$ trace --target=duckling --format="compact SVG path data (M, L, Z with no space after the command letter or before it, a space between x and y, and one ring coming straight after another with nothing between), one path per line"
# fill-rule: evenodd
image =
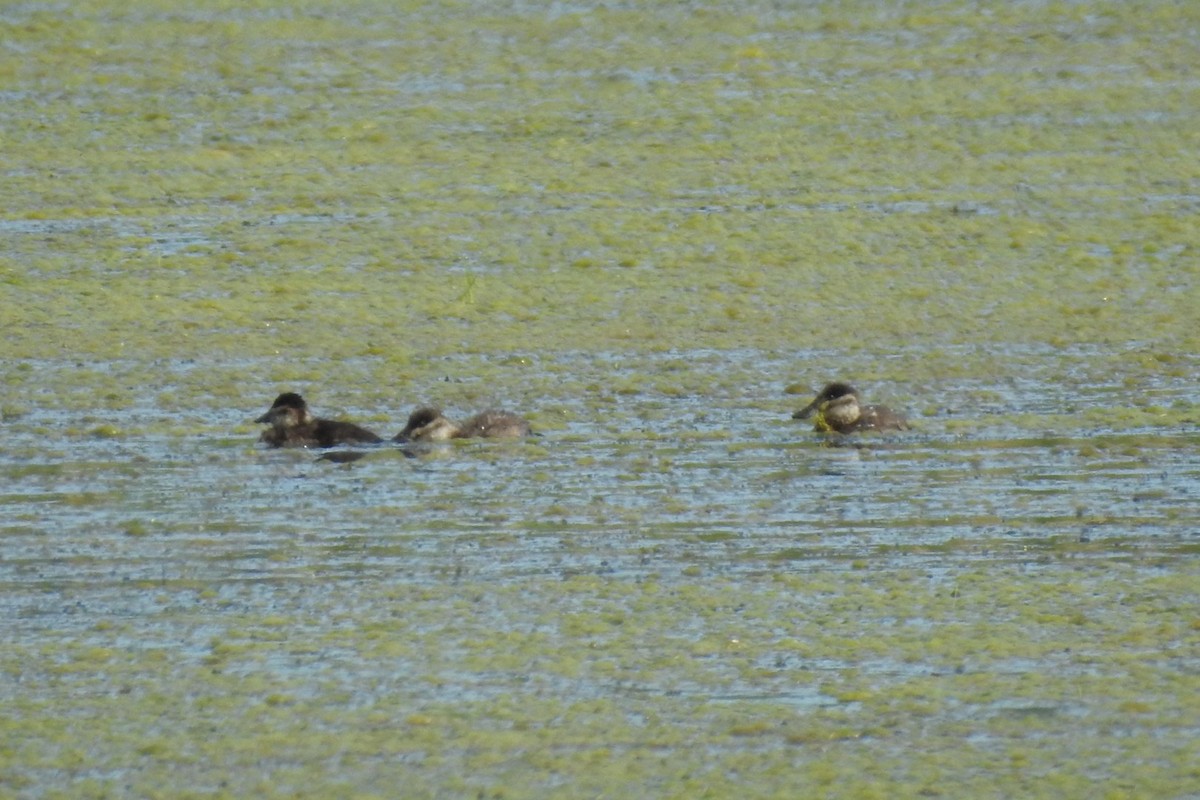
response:
M820 432L849 433L872 430L883 431L908 429L907 419L902 415L882 405L861 405L859 392L847 383L835 382L826 385L807 406L793 414L794 419L808 418L815 410L814 430Z
M421 407L412 412L404 429L393 438L398 442L440 442L460 438L517 438L530 435L531 427L527 421L515 414L501 410L487 410L475 415L460 425L446 418L439 409L432 407Z
M317 418L312 415L301 395L294 392L286 392L278 396L268 411L254 421L272 426L262 433L260 440L271 447L306 447L327 448L350 443L378 443L384 441L377 434L352 423Z

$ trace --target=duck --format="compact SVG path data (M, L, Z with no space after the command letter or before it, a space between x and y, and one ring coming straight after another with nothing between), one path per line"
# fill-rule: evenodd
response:
M255 420L256 423L271 425L261 434L260 441L271 447L302 447L329 448L344 444L380 443L384 440L375 433L350 422L323 419L313 416L302 396L294 392L284 392L277 397L267 412Z
M410 414L405 427L392 440L398 442L440 442L462 438L520 438L531 434L531 426L525 419L511 412L495 409L486 410L473 416L461 424L455 423L444 416L441 410L435 407L425 406L417 409Z
M862 431L903 431L909 428L906 418L901 414L881 405L861 405L861 396L857 389L847 383L838 381L827 384L808 405L792 414L793 419L806 419L815 411L814 430L819 432L847 434Z

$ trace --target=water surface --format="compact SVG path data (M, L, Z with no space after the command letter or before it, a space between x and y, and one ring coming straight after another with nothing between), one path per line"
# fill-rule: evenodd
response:
M351 4L180 8L152 1L2 9L5 146L0 154L0 431L1 795L22 796L413 796L1187 797L1195 794L1200 689L1197 230L1196 10L1174 3L873 4ZM437 447L415 459L388 445L347 466L316 461L313 452L263 450L253 420L285 390L302 391L316 411L393 435L414 406L434 402L456 417L497 405L529 415L540 437ZM789 415L833 378L910 414L912 432L829 441Z

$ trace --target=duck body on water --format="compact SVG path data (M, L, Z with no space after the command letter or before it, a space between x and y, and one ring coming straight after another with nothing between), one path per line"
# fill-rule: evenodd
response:
M270 447L332 448L349 444L377 444L385 441L379 435L354 423L318 418L311 413L304 398L296 392L284 392L277 397L268 411L254 421L271 426L261 434L260 441ZM867 431L902 431L910 429L905 416L885 406L862 404L860 392L845 381L827 383L810 403L792 415L794 419L813 418L815 432L846 434ZM411 413L404 428L389 441L400 443L430 443L469 438L520 438L533 434L529 422L515 413L498 409L489 409L474 415L460 424L449 419L435 406L421 406Z
M440 442L463 438L520 438L531 434L531 427L525 419L511 412L493 409L478 413L461 424L456 423L445 417L439 409L432 407L421 407L411 413L405 427L392 440L398 442Z
M906 417L884 405L865 405L861 403L860 392L846 382L833 382L826 385L808 405L793 414L793 419L805 419L812 416L814 420L814 431L845 434L863 431L901 431L909 429Z
M261 434L260 441L271 447L291 447L330 448L345 444L360 444L379 443L384 440L375 433L353 423L319 418L312 414L302 396L294 392L286 392L278 396L268 411L254 421L271 426Z

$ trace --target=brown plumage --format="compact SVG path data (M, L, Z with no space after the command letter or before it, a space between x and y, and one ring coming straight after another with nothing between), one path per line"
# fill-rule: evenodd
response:
M861 405L859 392L845 382L834 382L826 385L808 405L793 414L794 419L808 418L815 411L814 430L821 432L851 433L861 431L908 430L908 424L904 416L885 406L877 405Z
M488 438L517 438L530 435L531 429L527 421L515 414L501 410L487 410L473 416L460 425L446 418L438 408L422 407L411 413L405 427L393 440L400 442L432 442L447 441L451 439L483 437Z
M303 447L326 448L353 443L378 443L384 440L378 435L353 423L316 418L311 414L304 399L298 393L288 392L279 395L267 412L254 421L271 426L261 434L260 441L272 447Z

